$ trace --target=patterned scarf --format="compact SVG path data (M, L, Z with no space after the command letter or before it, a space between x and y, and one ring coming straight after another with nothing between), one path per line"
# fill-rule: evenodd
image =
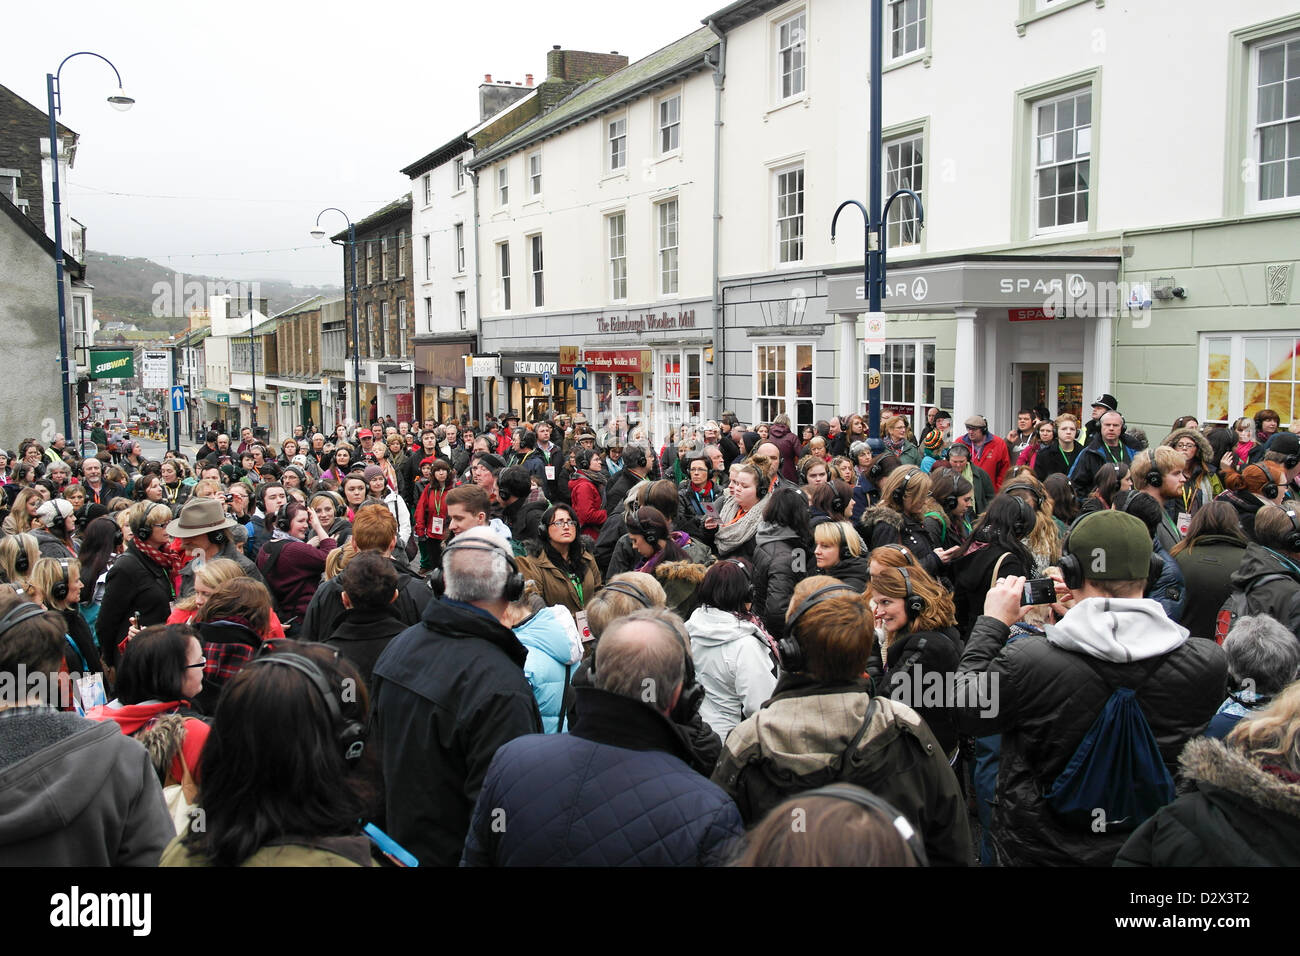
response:
M144 556L168 572L169 578L175 576L185 564L188 558L187 554L158 549L141 540L137 537L133 542L133 546Z

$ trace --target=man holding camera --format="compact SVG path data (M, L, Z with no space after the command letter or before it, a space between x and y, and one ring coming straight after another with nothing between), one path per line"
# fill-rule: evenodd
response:
M1070 531L1055 588L1058 600L1052 607L1058 623L1046 625L1044 636L1026 636L1009 643L1010 628L1024 616L1024 577L1002 578L989 591L960 663L952 713L960 731L979 737L1002 733L996 804L988 833L1000 863L1014 865L1108 866L1140 819L1112 819L1103 806L1095 809L1086 825L1061 816L1052 795L1087 736L1096 752L1117 746L1115 726L1098 719L1111 711L1115 690L1130 687L1169 775L1177 774L1177 758L1187 740L1202 734L1225 696L1227 672L1223 651L1211 640L1190 638L1186 629L1168 619L1158 602L1141 597L1154 570L1150 537L1139 518L1109 509L1085 516ZM995 707L987 707L991 688Z

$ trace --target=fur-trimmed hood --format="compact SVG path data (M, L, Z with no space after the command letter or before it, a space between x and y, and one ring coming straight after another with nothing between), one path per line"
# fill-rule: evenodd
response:
M865 509L859 519L859 523L865 528L869 528L878 522L883 522L901 532L903 524L903 517L901 513L885 505L876 505Z
M1277 776L1264 770L1241 753L1216 739L1200 737L1190 740L1178 759L1186 777L1220 788L1268 810L1300 819L1300 784L1289 783Z
M1160 442L1162 446L1173 447L1183 438L1192 438L1197 444L1199 451L1199 456L1203 469L1208 473L1212 471L1215 460L1212 445L1198 430L1189 428L1182 428L1174 430Z
M685 582L695 588L699 586L708 568L703 564L690 561L670 561L659 563L654 570L654 574L657 579L664 582L673 581L680 581Z

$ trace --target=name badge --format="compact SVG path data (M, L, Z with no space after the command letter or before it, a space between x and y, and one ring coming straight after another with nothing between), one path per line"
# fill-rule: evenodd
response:
M434 517L430 519L429 529L431 534L436 535L442 534L444 525L444 519L440 517Z
M583 643L587 643L593 640L593 636L588 625L587 613L584 609L574 612L575 622Z
M1189 532L1191 521L1191 514L1181 511L1177 514L1176 525L1180 534L1186 536Z
M556 468L552 465L547 465L545 468L545 474L546 480L551 481L555 480L556 476Z

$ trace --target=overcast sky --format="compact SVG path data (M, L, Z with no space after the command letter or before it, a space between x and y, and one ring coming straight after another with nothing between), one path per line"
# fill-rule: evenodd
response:
M136 106L120 114L104 101L115 89L111 68L92 57L77 57L62 71L62 122L82 136L64 197L71 215L86 225L91 250L153 259L182 273L238 278L281 277L300 283L342 283L342 255L308 234L318 210L338 205L355 221L411 188L399 170L478 122L477 90L486 72L496 80L543 80L550 46L627 54L632 62L692 31L726 0L657 0L652 4L586 0L497 0L484 4L381 0L347 4L330 0L234 0L217 4L154 0L65 0L53 7L21 3L4 9L0 82L45 111L45 78L68 53L97 51L115 63ZM329 216L331 234L345 224L335 213Z

